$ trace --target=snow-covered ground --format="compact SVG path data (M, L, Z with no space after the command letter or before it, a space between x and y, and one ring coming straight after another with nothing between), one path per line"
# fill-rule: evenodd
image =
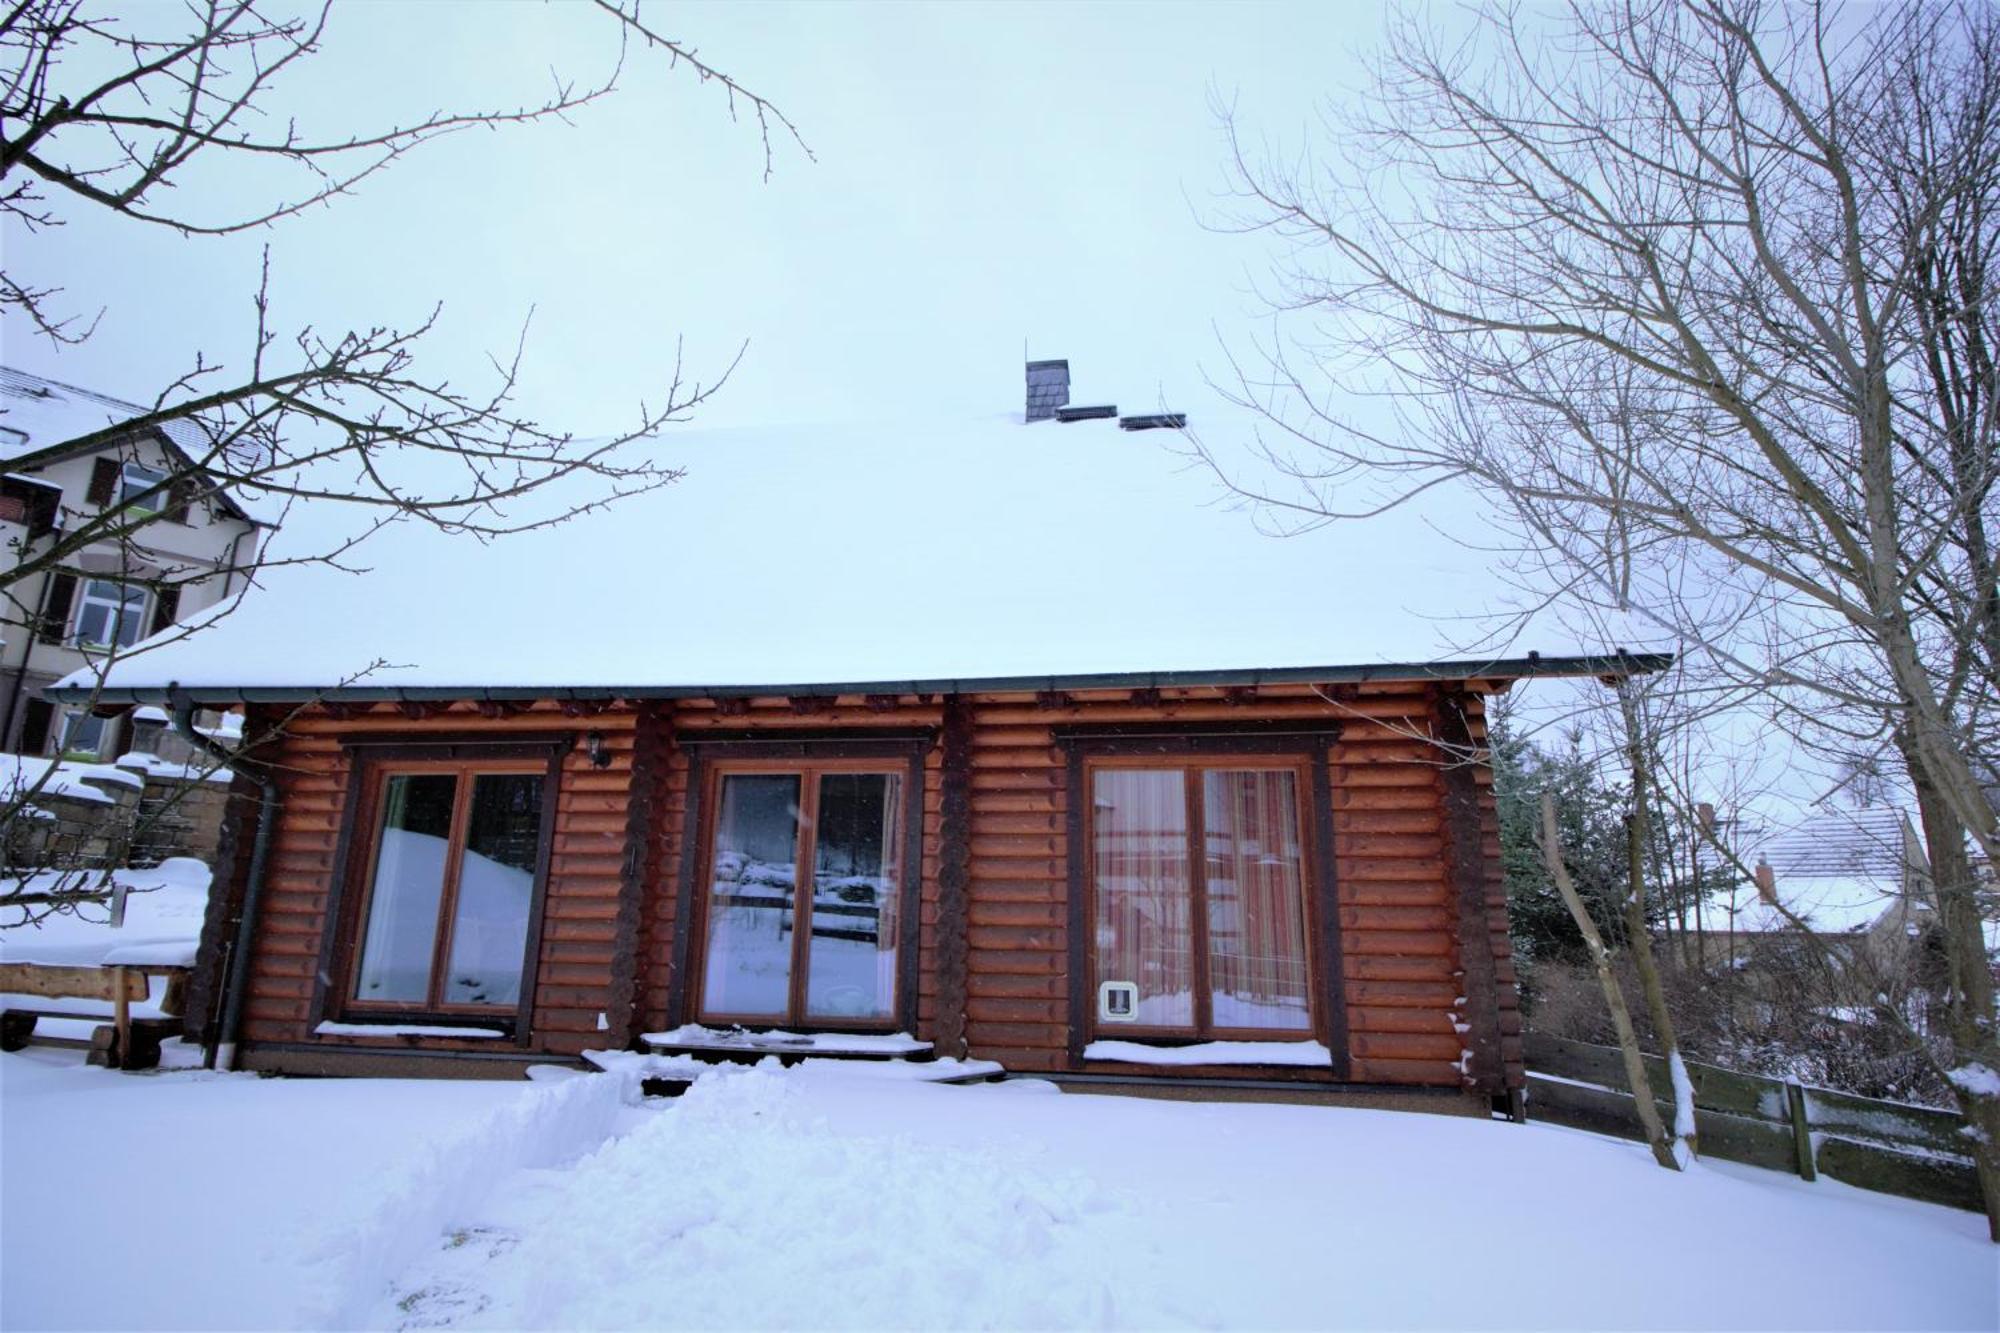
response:
M1060 1095L1041 1083L941 1087L774 1065L705 1075L683 1099L632 1105L615 1075L575 1075L529 1084L290 1081L185 1073L133 1076L81 1068L67 1052L0 1056L0 1327L1407 1327L1993 1328L2000 1319L2000 1269L1976 1216L1746 1169L1702 1165L1680 1177L1656 1169L1643 1148L1559 1129L1385 1112Z

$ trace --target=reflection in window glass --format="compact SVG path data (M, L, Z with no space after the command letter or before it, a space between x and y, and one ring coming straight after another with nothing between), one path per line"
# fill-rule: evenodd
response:
M450 774L397 774L386 779L384 811L374 869L356 998L365 1001L427 1002L432 964L458 778Z
M1206 877L1213 1026L1220 1028L1310 1029L1310 1013L1303 893L1303 865L1296 820L1295 774L1285 771L1210 771L1204 775L1204 828L1207 845Z
M807 978L807 1012L814 1017L884 1019L894 1013L901 841L898 830L901 801L899 776L881 773L831 773L820 776L814 841L810 953Z
M788 1010L801 782L798 774L728 774L721 778L719 808L715 825L708 904L703 1006L706 1014L782 1018Z
M120 504L139 502L137 506L144 512L156 511L165 505L164 492L155 491L167 477L164 471L135 463L125 463L121 473L118 500Z
M1099 770L1093 774L1091 819L1095 912L1096 975L1100 982L1130 982L1138 988L1137 1023L1143 1026L1191 1026L1195 1020L1193 989L1192 902L1189 873L1187 811L1183 774L1176 770Z
M64 755L102 758L109 720L96 717L85 710L70 710L65 715L66 719L60 749Z
M464 849L459 869L449 963L443 998L445 1003L514 1005L518 1002L541 826L543 780L540 774L488 774L474 775Z

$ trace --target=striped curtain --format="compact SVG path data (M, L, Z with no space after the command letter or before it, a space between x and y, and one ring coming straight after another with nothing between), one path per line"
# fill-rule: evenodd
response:
M1296 775L1289 771L1211 770L1204 775L1203 810L1213 1023L1218 1028L1305 1030L1311 1026Z
M1096 910L1095 935L1098 982L1130 982L1138 987L1137 1023L1142 1026L1185 1027L1194 1023L1191 883L1189 873L1186 792L1183 773L1177 770L1097 770L1092 785L1092 845Z

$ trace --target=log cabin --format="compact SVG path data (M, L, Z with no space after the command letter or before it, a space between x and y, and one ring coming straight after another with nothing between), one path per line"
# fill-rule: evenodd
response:
M1518 1111L1522 1045L1485 741L1485 701L1527 677L1616 677L1664 666L1664 658L1619 652L1479 659L1387 656L1377 645L1405 621L1369 597L1426 595L1418 577L1325 567L1326 549L1261 536L1160 447L1184 420L1070 408L1062 363L1032 363L1027 413L942 439L931 422L836 432L733 432L712 452L690 444L686 480L641 507L454 557L440 544L387 552L366 577L293 569L206 631L63 687L101 706L238 707L246 714L229 830L188 1003L189 1033L241 1068L299 1074L505 1075L602 1051L823 1053L982 1061L1079 1089L1376 1101Z

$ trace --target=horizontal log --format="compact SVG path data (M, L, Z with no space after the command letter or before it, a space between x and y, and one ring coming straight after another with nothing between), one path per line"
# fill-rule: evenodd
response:
M976 877L971 882L969 900L974 903L1003 903L1012 902L1045 904L1066 902L1066 887L1063 881L1049 878L1006 879L991 877Z
M1060 1025L1066 1023L1066 1000L1059 997L999 997L971 996L966 1003L966 1011L969 1021L981 1023L1030 1023L1043 1026Z
M1460 1087L1463 1081L1454 1061L1391 1059L1356 1054L1350 1058L1350 1077L1357 1082L1401 1086L1434 1087Z
M1005 950L982 950L974 948L968 951L968 967L970 975L975 977L1012 975L1060 978L1066 976L1067 960L1061 953Z
M1350 1050L1356 1058L1416 1061L1435 1060L1449 1064L1458 1060L1465 1045L1457 1034L1429 1035L1402 1033L1349 1033Z
M1426 955L1369 955L1343 950L1343 977L1349 980L1418 981L1442 980L1454 985L1454 994L1459 993L1454 975L1455 963L1448 951Z
M1394 931L1357 929L1343 934L1342 954L1360 957L1381 956L1407 957L1418 956L1447 956L1453 951L1453 942L1449 937L1436 932L1420 931Z
M1339 924L1343 931L1447 932L1451 929L1455 917L1445 908L1425 906L1412 907L1371 905L1343 905L1339 912Z
M1051 747L1013 747L1009 748L975 749L970 753L973 772L998 772L1031 773L1040 771L1063 772L1063 760L1060 752Z
M990 1043L1008 1046L1062 1046L1066 1040L1066 1031L1063 1025L1057 1022L1024 1023L1014 1022L968 1022L968 1039L978 1043Z
M968 979L968 993L974 997L1058 999L1068 995L1067 976L1062 974L1014 975L990 972L974 972Z
M1349 1004L1347 1011L1350 1033L1391 1034L1425 1034L1448 1037L1455 1043L1460 1040L1453 1026L1450 1012L1442 1007L1431 1009Z
M1025 901L1002 899L976 894L969 904L968 918L974 926L1058 927L1066 924L1068 910L1066 904L1053 898L1033 899Z

